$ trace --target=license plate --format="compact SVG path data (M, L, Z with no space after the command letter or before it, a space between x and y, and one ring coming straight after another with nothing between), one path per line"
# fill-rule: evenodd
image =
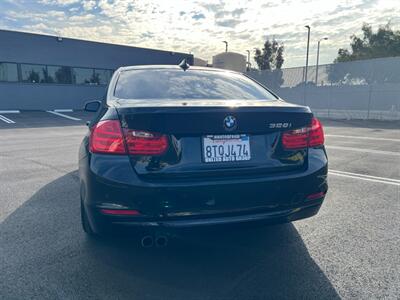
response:
M203 158L204 162L209 163L224 162L247 161L251 159L249 136L244 134L238 135L208 135L203 137Z

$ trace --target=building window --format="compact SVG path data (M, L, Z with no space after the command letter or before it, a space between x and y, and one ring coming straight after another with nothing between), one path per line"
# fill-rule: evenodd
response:
M112 71L111 70L99 69L95 69L94 72L94 80L93 82L100 85L106 85L108 84L110 80L112 75Z
M46 82L48 83L67 84L71 84L72 82L72 78L71 69L70 67L62 66L47 66L47 75Z
M36 83L45 83L46 81L47 74L47 70L45 65L24 64L21 64L21 70L22 80L23 82Z
M0 81L3 81L14 82L18 81L18 71L17 64L15 63L0 63Z
M77 84L89 84L94 82L94 74L93 69L83 68L73 68L73 82Z

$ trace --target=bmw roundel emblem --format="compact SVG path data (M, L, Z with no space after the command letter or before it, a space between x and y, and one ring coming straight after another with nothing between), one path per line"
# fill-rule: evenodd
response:
M225 117L223 123L224 127L227 131L231 131L236 129L237 125L237 121L235 117L230 115L229 115Z

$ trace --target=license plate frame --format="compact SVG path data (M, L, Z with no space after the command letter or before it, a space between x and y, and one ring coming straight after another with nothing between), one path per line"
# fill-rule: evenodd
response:
M224 134L220 135L208 135L202 136L202 161L205 163L221 163L246 162L251 160L250 135L246 134Z

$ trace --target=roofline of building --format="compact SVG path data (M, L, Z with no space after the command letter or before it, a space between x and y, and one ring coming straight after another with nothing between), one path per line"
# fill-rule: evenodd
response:
M74 41L90 43L97 44L113 46L126 47L128 48L141 49L149 50L161 52L174 53L182 55L189 55L194 56L193 54L187 53L168 50L162 50L151 48L143 47L139 47L126 44L117 44L104 42L89 40L80 39L76 38L66 37L59 35L44 34L40 33L25 31L14 30L6 29L1 29L0 27L0 32L7 32L21 34L32 35L36 36L53 38L57 38L61 37L62 39Z

